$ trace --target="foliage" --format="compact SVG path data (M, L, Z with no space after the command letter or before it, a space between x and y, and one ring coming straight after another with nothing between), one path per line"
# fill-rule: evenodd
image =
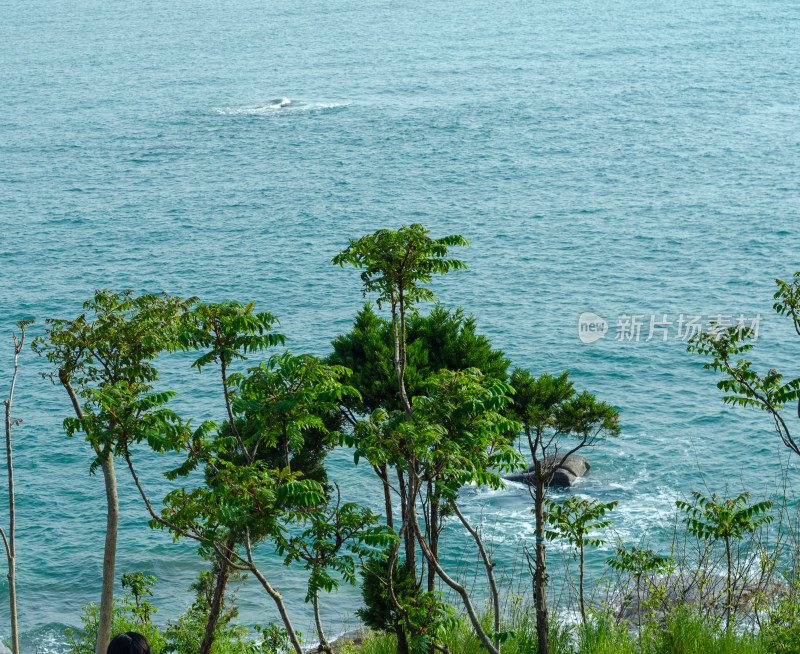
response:
M362 596L365 606L357 611L357 615L362 619L365 625L380 632L397 631L398 625L402 625L412 652L420 652L429 651L433 642L441 642L442 637L452 629L456 621L455 613L451 606L441 601L439 593L433 592L422 592L417 585L412 571L405 566L393 566L393 576L392 591L404 611L403 616L397 611L389 595L387 555L382 557L374 556L369 559L362 571Z
M690 532L699 538L712 540L729 539L741 539L744 534L753 532L759 525L771 522L774 517L766 513L774 504L770 501L764 501L751 504L747 504L750 493L744 492L731 499L722 498L717 494L708 497L695 490L692 494L694 502L676 501L676 506L687 514L684 519Z
M396 537L394 531L379 523L381 519L369 510L354 503L341 504L341 500L337 496L337 504L331 504L309 513L304 523L305 529L298 534L287 536L281 533L277 537L277 552L284 557L284 562L287 566L296 561L302 561L306 570L310 572L305 601L310 602L318 591L332 592L337 590L341 579L352 585L356 585L356 570L361 561L394 544Z
M475 318L464 314L463 309L450 310L437 303L428 315L414 312L409 315L406 334L407 344L407 363L405 369L405 381L410 396L425 394L427 381L431 375L445 369L455 371L477 368L491 381L506 381L509 362L501 351L493 348L487 336L476 334ZM392 364L393 333L392 322L377 315L367 303L357 314L351 331L335 338L332 343L333 351L328 357L327 362L346 366L354 372L350 382L361 392L361 400L347 404L358 413L369 414L379 408L389 411L401 409L395 375Z
M593 531L604 529L612 524L612 520L604 518L606 513L611 511L619 502L602 503L596 500L586 500L573 496L561 503L548 501L546 507L546 519L551 528L546 531L546 537L551 540L558 539L565 540L576 549L574 556L579 556L580 575L579 586L579 606L584 625L588 623L585 607L584 596L584 553L585 547L598 547L605 544L605 540L599 537L590 535Z
M774 517L766 513L774 504L770 501L764 501L751 504L746 503L751 493L744 492L732 499L723 498L716 494L708 497L696 491L692 493L693 503L678 500L675 505L685 513L684 520L690 533L703 540L717 541L722 540L724 544L727 564L726 611L726 627L730 629L732 613L734 609L734 575L731 540L741 540L745 534L753 532L761 525L770 523Z
M413 224L394 231L382 229L358 239L349 239L349 246L333 258L333 263L342 267L347 263L362 269L361 277L364 295L375 293L379 309L383 303L394 303L402 300L406 309L411 309L420 302L431 301L436 297L425 285L431 283L433 274L442 275L465 266L461 261L446 258L450 247L469 245L463 237L455 235L434 239L428 236L429 231L419 224Z
M722 398L725 403L762 410L770 414L774 422L775 429L784 444L793 452L800 455L800 444L795 440L781 411L787 403L800 401L800 377L783 382L783 375L773 368L765 374L757 373L751 361L743 356L754 347L755 330L740 325L727 327L713 323L710 332L702 332L691 340L688 349L712 360L702 367L725 375L716 386L727 394ZM790 282L775 279L778 289L774 295L775 302L772 306L778 315L789 317L797 334L800 335L800 271L797 271ZM800 417L800 405L798 405L798 417Z
M551 540L558 539L564 539L577 549L587 546L598 547L606 543L603 538L589 536L591 532L609 527L614 521L604 518L606 513L611 511L617 506L619 502L602 503L597 500L582 499L573 496L560 503L548 499L546 518L551 529L546 532L546 537Z
M295 355L288 351L278 355L273 355L265 362L248 370L248 374L235 380L239 390L232 403L234 414L245 416L250 426L255 429L257 438L253 439L253 447L280 448L283 454L283 461L274 461L274 468L288 467L291 471L291 459L303 450L307 441L305 434L312 431L322 439L332 443L338 440L335 433L329 434L329 425L341 426L341 420L337 420L339 404L349 397L359 398L359 391L343 382L351 374L347 368L327 364L312 355Z
M78 397L83 398L82 416L65 419L64 426L68 436L83 432L97 454L90 469L93 473L100 464L103 451L128 457L131 444L146 441L157 450L163 449L159 434L176 421L176 416L163 407L175 393L165 392L151 393L159 374L153 362L162 351L175 348L179 320L194 301L162 295L144 295L136 297L131 291L122 292L98 291L93 299L83 303L84 312L73 320L47 319L47 336L34 339L33 348L55 366L56 371L45 375L75 388Z
M647 573L664 571L670 566L671 558L657 555L652 549L646 549L636 546L628 548L619 540L615 550L615 557L606 560L607 565L616 570L628 573L638 581Z
M796 582L789 596L781 598L769 609L767 619L762 626L760 634L769 652L776 654L794 654L800 651L800 606L797 595L797 585Z
M138 572L131 575L122 575L129 580L122 597L114 601L113 607L111 631L112 636L123 632L134 631L143 634L150 642L153 652L161 652L165 650L167 643L163 630L151 623L150 616L158 610L147 603L147 608L143 610L142 597L150 593L150 588L155 581L155 577L146 576ZM78 631L67 629L65 633L69 648L69 654L94 654L99 622L99 608L94 602L84 607L81 616L82 630Z
M501 472L519 467L521 459L511 443L520 425L503 415L513 390L507 383L488 380L477 368L461 371L441 371L429 379L427 395L414 396L413 439L414 453L420 464L420 480L433 482L437 493L452 501L462 486L472 483L497 488L502 486Z
M152 606L147 598L153 595L151 588L157 580L155 576L150 575L146 575L140 571L123 574L121 580L122 588L128 590L135 603L130 612L144 625L150 622L151 615L157 612L158 609Z
M516 368L512 373L510 383L514 390L514 397L510 407L512 415L519 421L528 441L530 452L534 460L563 451L564 456L581 448L594 445L607 437L616 437L620 434L619 413L615 407L596 399L594 395L586 391L576 392L567 372L554 376L546 372L536 378L529 371ZM561 441L565 437L572 437L572 440Z
M518 368L514 368L509 383L515 390L513 401L511 407L514 414L530 437L532 432L540 432L548 428L553 428L558 424L557 415L557 408L574 395L574 386L568 378L569 373L565 371L558 376L554 376L548 373L544 373L537 378L532 375L530 371Z
M387 552L382 556L373 556L368 559L361 571L362 580L361 591L364 606L356 612L366 626L377 631L386 632L392 631L401 622L401 618L390 599L388 589L388 562L389 556ZM393 566L393 591L402 605L410 604L417 591L415 580L411 571L405 566Z

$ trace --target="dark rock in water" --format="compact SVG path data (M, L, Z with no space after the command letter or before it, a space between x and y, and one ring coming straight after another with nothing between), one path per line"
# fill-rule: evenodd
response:
M549 483L550 486L568 487L572 486L577 478L584 476L591 467L584 456L577 454L571 454L565 458L564 455L548 455L543 461L543 467L546 475L552 472L552 477ZM524 483L531 485L535 482L535 473L534 466L530 465L526 470L507 475L503 478L509 481Z
M365 628L358 629L346 632L334 638L331 643L333 653L339 652L346 648L360 648L364 640L369 635L369 630ZM306 654L315 654L321 651L319 647L307 650Z

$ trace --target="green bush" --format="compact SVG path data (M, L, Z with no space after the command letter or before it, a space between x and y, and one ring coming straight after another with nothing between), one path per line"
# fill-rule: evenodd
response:
M151 618L159 610L150 604L147 597L152 596L151 589L157 578L138 572L122 575L123 596L114 602L112 625L112 635L130 631L139 632L147 638L154 653L171 652L178 654L198 654L204 635L216 570L200 572L198 579L191 587L196 593L196 600L176 622L168 622L165 629L153 624ZM265 636L263 646L245 639L248 630L231 622L239 614L235 606L235 596L231 595L225 602L217 627L211 654L271 654L275 649ZM82 609L82 630L67 629L65 633L69 645L68 654L94 654L99 618L99 607L92 603Z
M142 634L148 639L154 652L161 652L165 650L166 640L162 630L148 621L143 623L139 617L134 614L135 604L131 594L127 591L122 598L114 602L112 625L112 636L123 632L134 631ZM94 654L99 620L99 608L94 602L84 607L80 618L82 625L82 630L65 629L65 634L69 646L68 654Z
M762 627L761 636L767 651L776 654L800 654L800 607L797 596L795 595L781 600L769 611L767 620Z

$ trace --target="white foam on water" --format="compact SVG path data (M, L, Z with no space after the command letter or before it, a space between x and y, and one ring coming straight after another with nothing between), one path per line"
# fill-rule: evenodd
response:
M345 103L318 102L294 100L287 97L273 99L263 103L239 106L219 107L212 109L216 114L227 116L272 116L290 112L312 112L345 107L349 105Z

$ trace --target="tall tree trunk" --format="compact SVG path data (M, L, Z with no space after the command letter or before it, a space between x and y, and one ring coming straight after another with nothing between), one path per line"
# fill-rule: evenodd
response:
M494 574L494 564L491 560L480 535L476 529L472 527L463 515L455 502L453 502L452 507L457 516L467 531L471 534L477 545L488 578L491 593L493 617L493 621L495 636L494 645L498 653L501 651L500 630L500 620L501 616L499 591Z
M102 578L102 587L97 638L95 649L95 654L105 654L111 638L111 631L113 612L113 602L115 565L119 512L116 478L113 461L113 450L107 446L102 452L101 465L105 482L107 505L107 519Z
M107 504L107 520L102 577L102 586L98 625L97 639L95 649L95 654L105 654L111 638L111 631L113 612L113 599L116 549L119 515L119 509L116 479L113 461L113 448L106 446L101 453L95 446L95 450L100 458L105 485ZM83 419L83 412L80 403L68 377L64 371L60 369L59 378L69 396L78 419Z
M284 602L282 595L272 586L253 562L249 532L245 532L244 537L244 544L247 555L248 569L258 580L276 604L292 648L296 654L303 654L302 645L294 628Z
M546 596L546 587L547 583L544 518L544 508L545 494L543 465L541 460L534 458L535 476L534 496L535 512L535 559L534 594L536 617L536 626L538 646L537 650L538 654L550 654L548 611Z
M392 529L394 528L393 512L391 494L391 489L388 480L388 472L386 464L382 463L380 466L374 467L381 481L383 487L387 526Z
M4 401L5 407L5 427L7 458L9 513L9 530L8 539L3 533L3 538L7 553L10 612L10 619L12 646L13 654L20 654L19 645L17 615L17 605L15 575L16 554L15 547L15 504L12 445L11 436L11 410L18 371L18 357L23 345L25 336L25 323L19 323L22 329L20 341L13 334L14 346L14 369L8 399Z
M438 560L439 556L439 498L431 489L431 485L429 482L430 512L430 521L429 534L431 551L434 557ZM436 574L432 564L428 563L428 581L427 590L432 593L435 589L435 584Z
M313 605L315 621L318 635L320 641L318 649L321 652L329 654L333 651L330 644L326 639L322 625L319 607L319 591L315 589L313 599Z
M302 646L295 630L292 624L284 603L282 595L275 589L271 586L261 572L252 564L250 570L262 585L273 600L277 607L287 633L292 648L296 654L303 654Z
M584 549L581 544L579 554L579 595L580 611L584 628L587 626L587 618L585 610L584 593Z
M397 620L394 626L397 639L397 650L398 654L410 654L409 650L409 646L403 622L402 620Z
M732 558L729 538L725 536L724 541L726 554L727 570L727 585L726 598L727 602L726 611L726 632L730 632L731 622L731 613L733 606L733 599L734 593L732 575Z
M415 551L414 536L410 529L406 529L403 540L405 556L405 565L409 571L416 572L415 561ZM405 523L409 511L408 496L410 493L410 482L408 486L402 472L398 468L397 473L400 491L401 518L401 522Z
M418 484L414 468L415 463L413 459L409 462L408 477L408 481L406 489L406 514L409 522L417 523L416 506L416 496ZM415 585L417 584L416 567L416 546L414 532L410 527L406 532L406 566L414 575ZM424 571L423 567L423 571L420 575L420 585Z
M230 566L227 557L216 556L220 566L216 579L214 593L207 620L203 639L200 650L200 654L209 654L214 640L215 633L223 605L224 596L229 577ZM232 533L225 545L226 552L230 552L233 548L235 544L235 538Z

